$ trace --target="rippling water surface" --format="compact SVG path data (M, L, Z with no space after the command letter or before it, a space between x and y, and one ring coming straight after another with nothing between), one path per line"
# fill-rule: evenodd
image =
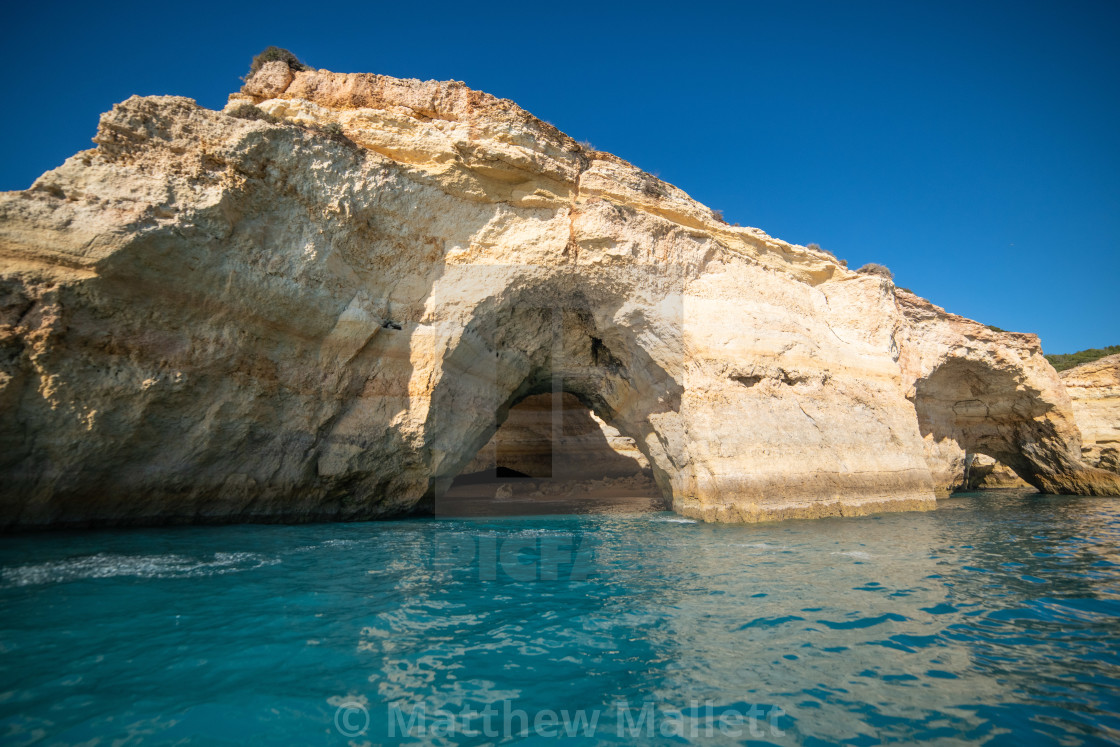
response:
M0 539L0 740L5 744L325 744L549 742L679 744L1115 744L1120 735L1120 500L977 492L943 501L936 512L742 526L696 524L670 514L411 521L341 525L187 528L51 534Z

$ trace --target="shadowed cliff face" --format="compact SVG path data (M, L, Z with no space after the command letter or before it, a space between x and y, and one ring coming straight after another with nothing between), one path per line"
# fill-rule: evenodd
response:
M687 195L611 155L589 150L512 104L455 84L290 69L269 62L231 100L231 108L253 102L276 120L240 118L174 97L132 98L103 115L93 150L77 154L26 191L0 196L0 523L9 527L47 524L375 518L427 509L492 435L511 405L536 392L566 390L636 444L667 501L687 516L730 521L930 508L963 449L987 450L1041 488L1065 492L1119 493L1115 476L1084 467L1068 398L1032 336L993 332L895 289L887 280L851 273L825 254L722 223Z
M1057 434L1053 422L1045 417L1050 408L1038 398L1039 392L1026 389L1012 371L995 369L972 359L952 358L943 363L929 376L917 382L913 399L919 420L920 431L924 437L948 437L968 452L984 454L1002 462L1041 490L1053 492L1058 485L1052 473L1078 472L1078 465L1064 438Z

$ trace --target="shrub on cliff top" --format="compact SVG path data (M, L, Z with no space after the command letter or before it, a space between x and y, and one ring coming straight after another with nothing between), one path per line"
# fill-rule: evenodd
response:
M1113 345L1100 349L1089 349L1067 354L1048 354L1044 356L1058 372L1111 355L1120 353L1120 345Z
M875 263L868 263L858 269L857 272L861 274L876 275L887 278L889 280L893 280L893 273L886 266Z
M281 61L286 63L292 71L297 71L311 70L310 66L303 64L291 51L274 46L269 46L264 50L253 58L249 72L245 79L251 78L265 63L275 61Z

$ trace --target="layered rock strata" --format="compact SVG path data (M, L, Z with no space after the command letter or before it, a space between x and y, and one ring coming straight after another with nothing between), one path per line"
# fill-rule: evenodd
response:
M612 155L588 149L513 104L456 83L292 70L277 61L264 65L222 113L177 97L133 97L102 116L94 147L42 176L29 190L0 195L0 526L377 518L424 510L474 458L516 403L536 393L566 391L635 443L675 511L710 520L735 521L933 508L957 452L978 451L1000 459L1037 488L1055 492L1117 494L1120 477L1084 466L1069 398L1033 336L998 332L945 312L877 277L850 272L830 255L727 224L686 194Z
M1120 354L1109 356L1062 371L1060 376L1071 398L1074 414L1082 435L1082 456L1085 463L1115 472L1120 472Z

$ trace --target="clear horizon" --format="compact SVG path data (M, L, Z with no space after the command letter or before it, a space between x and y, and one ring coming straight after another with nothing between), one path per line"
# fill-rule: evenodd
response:
M287 48L316 68L426 79L454 79L514 102L569 133L663 178L734 221L791 242L819 244L856 267L874 261L892 268L897 283L956 313L1012 331L1037 333L1047 354L1120 344L1114 285L1120 274L1120 99L1120 52L1114 43L1120 8L1100 3L938 3L936 7L885 3L693 5L683 12L674 4L567 6L565 11L498 2L468 12L456 4L332 6L330 11L284 2L237 6L200 3L189 11L124 2L108 13L98 6L25 6L12 10L0 36L12 60L34 61L9 79L9 101L21 103L1 124L0 190L26 189L38 175L91 145L99 114L132 95L185 95L210 108L221 108L257 52L271 44Z

